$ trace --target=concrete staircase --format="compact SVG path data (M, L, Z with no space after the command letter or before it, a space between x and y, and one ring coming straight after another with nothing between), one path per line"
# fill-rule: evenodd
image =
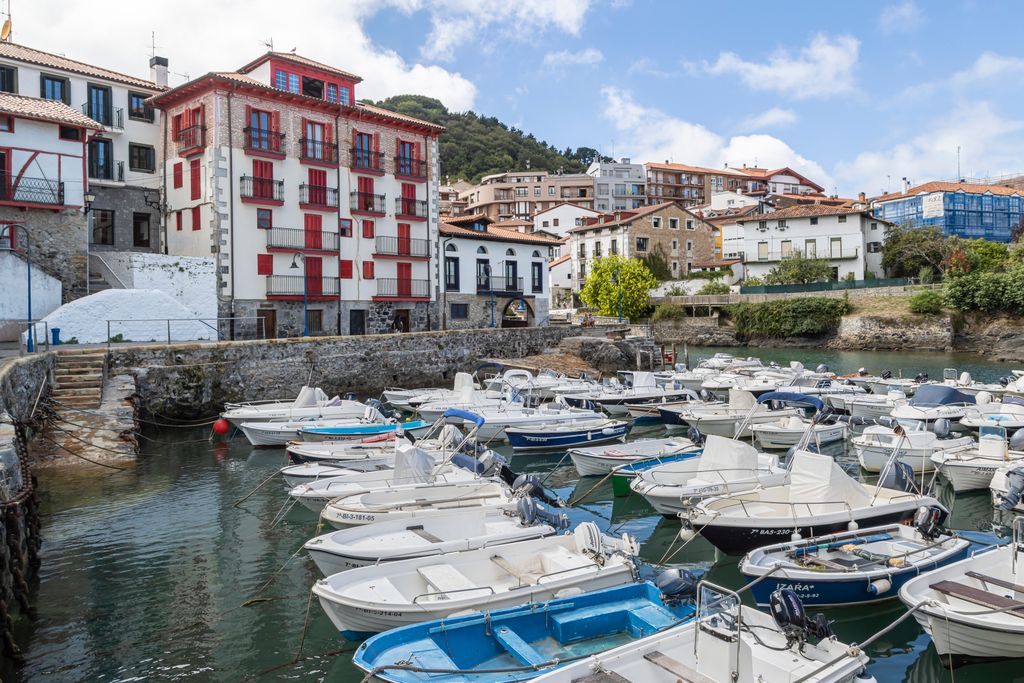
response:
M89 270L89 292L94 293L105 290L110 289L111 285L102 274L91 268Z
M103 376L103 368L105 360L105 351L101 349L84 349L66 350L62 349L58 354L54 373L55 383L52 398L64 406L72 408L94 409L99 407L102 398Z

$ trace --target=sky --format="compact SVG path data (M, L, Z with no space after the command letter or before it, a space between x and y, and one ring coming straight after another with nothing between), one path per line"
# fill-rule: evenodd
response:
M450 109L494 116L560 148L591 146L612 157L711 166L790 166L843 197L897 190L904 176L912 183L954 178L958 177L979 178L1024 171L1024 111L1021 107L1024 51L1017 29L1024 20L1024 2L992 0L892 1L758 3L736 0L726 4L677 0L177 0L163 3L104 0L12 0L13 41L135 75L146 76L153 31L158 53L170 60L172 86L210 71L234 70L265 51L267 42L363 76L356 97L377 99L406 92L439 97Z

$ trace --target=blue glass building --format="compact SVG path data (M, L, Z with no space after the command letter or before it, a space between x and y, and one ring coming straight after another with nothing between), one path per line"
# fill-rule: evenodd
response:
M1011 242L1011 229L1018 224L1024 214L1024 197L1019 191L1003 186L934 182L911 188L905 193L880 197L872 203L873 215L897 225L910 225L914 227L939 227L945 236L955 236L967 239L984 239L997 242Z

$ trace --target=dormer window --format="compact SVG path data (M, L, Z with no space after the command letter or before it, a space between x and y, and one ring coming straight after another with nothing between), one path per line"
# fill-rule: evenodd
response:
M320 99L324 99L325 94L324 89L325 84L323 80L318 79L306 76L302 76L301 80L302 86L302 90L301 91L303 95Z
M486 233L486 224L480 221L472 222L472 230L477 232Z

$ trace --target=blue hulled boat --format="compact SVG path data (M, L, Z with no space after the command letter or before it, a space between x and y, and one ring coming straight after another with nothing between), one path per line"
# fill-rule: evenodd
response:
M432 423L424 420L412 420L406 422L381 424L354 424L350 426L301 428L298 435L305 441L321 441L357 439L375 436L382 436L394 433L398 428L417 437L422 436L431 428Z
M629 421L600 419L575 422L563 424L516 427L508 427L505 431L509 442L516 451L552 451L563 450L573 447L599 444L624 438L630 426Z
M653 634L692 619L695 611L692 602L669 599L651 582L643 582L523 606L421 623L391 630L372 637L362 644L352 658L355 665L368 672L374 672L376 679L398 683L510 682L526 681L567 663Z

